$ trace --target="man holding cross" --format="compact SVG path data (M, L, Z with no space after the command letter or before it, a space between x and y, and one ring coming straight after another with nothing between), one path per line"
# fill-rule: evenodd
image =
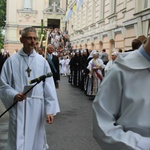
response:
M19 101L14 107L10 109L9 114L10 119L9 120L8 148L8 150L46 150L48 147L46 140L45 127L45 119L50 125L53 121L53 115L57 114L60 111L55 88L55 85L52 77L48 78L36 85L33 89L31 96L25 95L23 93L24 86L29 85L29 81L42 75L45 75L51 72L49 65L45 59L41 55L37 54L34 48L36 44L37 40L36 30L32 27L29 27L22 30L21 35L20 41L23 45L23 48L17 53L13 54L9 59L7 59L2 69L0 80L0 98L3 102L6 108L10 107L14 102Z

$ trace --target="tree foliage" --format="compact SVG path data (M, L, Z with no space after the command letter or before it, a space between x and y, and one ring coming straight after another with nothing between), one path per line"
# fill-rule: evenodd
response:
M6 16L6 0L0 0L0 15L1 13L0 18L0 27L4 27L5 26Z
M4 35L2 34L3 32L4 26L5 28L6 20L6 0L0 0L0 50L3 46L4 39Z

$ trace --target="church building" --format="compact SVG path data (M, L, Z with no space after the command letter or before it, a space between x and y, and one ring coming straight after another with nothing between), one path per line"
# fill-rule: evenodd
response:
M150 0L39 0L7 0L6 30L5 38L5 42L4 49L9 51L11 54L17 49L21 49L22 45L19 40L20 36L20 31L24 28L28 26L34 26L40 34L44 29L51 28L60 28L61 31L67 29L69 36L70 41L73 49L86 49L102 51L102 49L106 49L107 53L111 56L112 51L116 49L122 49L123 51L131 49L131 43L133 39L138 38L143 42L150 33Z
M74 49L88 49L102 51L102 49L106 49L107 53L111 56L112 51L118 49L122 49L123 51L131 49L131 44L132 40L138 38L143 42L150 33L150 0L69 0L68 3L67 13L68 11L67 26L71 43Z
M10 55L11 54L16 50L21 48L22 46L19 39L20 37L21 30L26 27L31 26L35 27L39 33L43 32L44 29L51 28L60 28L62 31L66 29L66 25L64 21L64 16L65 18L67 0L18 0L7 0L6 17L5 37L4 49L9 51Z

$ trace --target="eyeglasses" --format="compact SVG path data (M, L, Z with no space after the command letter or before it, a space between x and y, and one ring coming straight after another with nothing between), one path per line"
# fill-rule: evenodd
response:
M28 40L32 40L37 41L39 39L37 37L33 37L29 36L30 37L21 37L24 38Z

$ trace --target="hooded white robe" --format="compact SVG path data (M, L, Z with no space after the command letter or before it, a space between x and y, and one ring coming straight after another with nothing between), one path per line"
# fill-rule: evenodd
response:
M93 103L94 116L93 117L93 133L94 137L99 144L102 150L150 150L150 61L145 58L140 52L140 50L144 50L142 45L140 49L132 52L123 58L121 55L117 58L116 63L111 67L110 71L101 84L98 92Z
M32 96L23 101L17 103L9 112L9 123L8 150L43 150L47 149L47 145L45 129L46 114L55 114L60 111L57 96L55 87L53 77L49 77L51 78L46 78L45 82L42 81L33 88ZM13 54L10 58L7 59L3 67L0 79L0 97L6 108L7 108L13 104L15 95L18 93L23 91L25 85L29 85L29 81L42 75L46 75L47 73L51 72L50 68L46 60L40 55L33 51L33 53L29 56L23 52L22 48L18 53ZM28 77L26 71L28 65L31 69L30 77Z

